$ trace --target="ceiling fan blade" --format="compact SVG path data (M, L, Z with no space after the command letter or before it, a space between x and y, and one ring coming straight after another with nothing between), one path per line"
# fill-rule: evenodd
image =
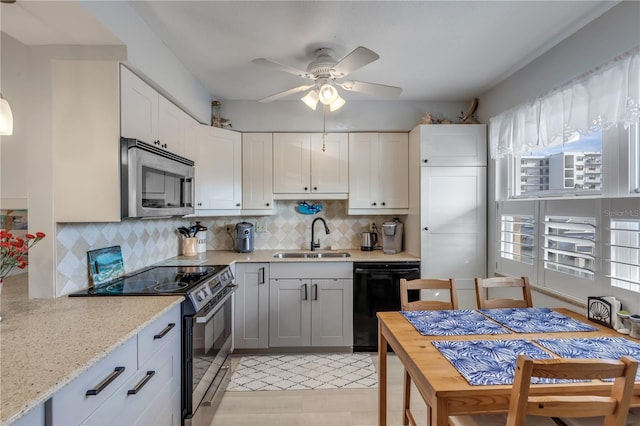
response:
M266 103L274 101L283 98L292 94L296 93L310 89L316 85L311 83L311 85L307 85L299 86L282 92L263 98L258 101L262 103Z
M333 68L332 75L336 78L343 78L351 72L360 68L380 58L379 55L367 48L360 46L355 49L338 62Z
M251 61L251 62L256 64L265 66L283 71L300 77L310 79L314 79L314 76L305 71L286 65L275 62L268 59L262 58L258 58Z
M338 84L344 89L348 91L353 91L384 98L393 98L398 97L403 90L399 87L378 84L359 81L346 81Z

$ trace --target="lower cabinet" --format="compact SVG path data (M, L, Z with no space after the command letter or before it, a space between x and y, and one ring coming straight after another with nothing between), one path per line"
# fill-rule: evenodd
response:
M181 357L180 306L178 305L162 316L73 381L53 395L51 402L51 424L56 425L82 424L87 425L121 425L126 424L181 425Z
M341 262L339 263L301 263L271 264L271 276L269 290L269 347L287 347L330 346L341 347L353 345L352 299L353 295L352 263Z
M267 348L269 344L268 328L269 320L269 263L237 263L235 274L238 287L235 293L234 343L235 349L252 349Z

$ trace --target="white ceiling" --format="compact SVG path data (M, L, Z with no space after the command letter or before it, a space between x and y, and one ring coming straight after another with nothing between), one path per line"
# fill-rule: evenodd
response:
M215 97L225 100L256 100L309 82L298 77L251 63L252 59L262 57L305 70L317 47L332 47L338 60L358 46L365 46L379 54L380 59L350 74L349 79L403 87L401 100L466 101L486 91L616 4L610 1L226 1L130 1L132 6L166 45ZM14 5L2 5L2 30L26 44L117 44L117 40L99 25L95 19L74 2L35 2L19 0ZM369 99L364 95L352 93L342 95L347 99Z

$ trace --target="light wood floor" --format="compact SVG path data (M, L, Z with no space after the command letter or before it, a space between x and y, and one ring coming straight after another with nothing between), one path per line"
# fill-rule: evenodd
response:
M226 392L210 426L364 426L377 426L378 388L366 389L310 390L294 391ZM402 404L403 370L402 365L392 353L388 356L388 426L402 425ZM426 408L417 390L413 387L411 407L418 424L427 424ZM373 362L377 369L377 354L372 354ZM240 358L233 358L232 367L234 368Z

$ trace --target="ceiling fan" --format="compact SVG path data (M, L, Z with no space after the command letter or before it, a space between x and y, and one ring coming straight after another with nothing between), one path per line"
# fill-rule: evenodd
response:
M350 73L378 59L379 55L367 48L360 46L352 51L339 61L333 59L334 51L329 48L319 48L314 51L315 59L310 62L305 71L264 58L253 59L253 63L277 69L310 80L315 80L311 84L303 85L260 99L259 102L266 103L277 100L295 93L310 90L301 100L312 109L316 109L318 102L329 106L331 111L335 111L344 105L346 101L339 95L336 85L347 91L352 91L385 98L393 98L401 95L402 89L398 87L359 81L336 81L343 79Z

